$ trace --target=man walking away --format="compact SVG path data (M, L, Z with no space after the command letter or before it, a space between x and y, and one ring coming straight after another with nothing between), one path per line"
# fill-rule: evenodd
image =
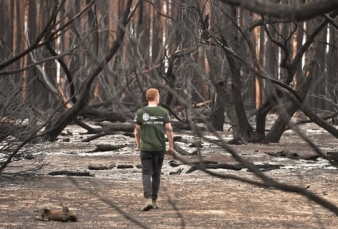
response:
M160 99L159 91L154 88L149 88L146 93L146 98L149 105L137 111L134 121L136 125L134 131L137 147L141 151L140 154L142 169L142 180L145 200L142 209L144 212L157 207L157 201L160 184L160 178L166 147L166 140L165 136L166 134L169 143L168 152L169 156L173 154L173 132L168 111L163 108L158 106Z

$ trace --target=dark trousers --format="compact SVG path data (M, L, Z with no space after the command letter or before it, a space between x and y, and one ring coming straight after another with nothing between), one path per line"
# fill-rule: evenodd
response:
M165 151L141 151L140 158L141 158L142 172L142 178L144 193L144 197L147 198L151 198L154 200L156 200L158 196L158 193L160 185L160 181L161 171L163 163Z

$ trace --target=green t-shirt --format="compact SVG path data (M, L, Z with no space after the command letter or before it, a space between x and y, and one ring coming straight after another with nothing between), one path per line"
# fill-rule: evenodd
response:
M166 130L164 125L170 121L169 114L167 110L158 106L154 107L148 106L137 111L134 121L137 124L141 126L141 141L140 150L145 151L158 151L165 150L166 143L165 136Z

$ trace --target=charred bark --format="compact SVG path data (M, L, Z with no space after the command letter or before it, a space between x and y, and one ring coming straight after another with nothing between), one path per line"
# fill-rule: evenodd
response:
M254 136L253 129L249 123L246 115L243 101L241 91L241 82L240 71L241 65L240 60L236 59L225 49L225 53L230 67L231 75L231 92L237 119L239 130L239 136L234 136L235 139L239 137L244 138L248 141L252 141ZM230 6L230 14L232 22L233 23L230 29L232 33L224 33L220 33L221 37L220 41L223 49L226 47L230 47L234 50L239 50L239 46L237 37L238 29L235 25L236 21L235 19L237 16L235 7ZM232 42L228 42L226 38L227 34L231 34L232 37L227 38Z
M226 94L227 92L225 88L223 88L224 84L224 82L220 82L218 83L214 83L215 91L216 91L215 96L215 98L213 102L213 109L211 115L211 125L218 131L223 131L223 129L225 117L226 104L229 104L229 102L225 101L225 98L229 98ZM232 109L228 109L229 111Z

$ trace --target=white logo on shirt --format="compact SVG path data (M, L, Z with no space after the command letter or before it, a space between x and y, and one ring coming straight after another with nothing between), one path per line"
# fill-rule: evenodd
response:
M142 118L144 121L148 121L149 119L149 114L148 113L144 113L142 117Z

